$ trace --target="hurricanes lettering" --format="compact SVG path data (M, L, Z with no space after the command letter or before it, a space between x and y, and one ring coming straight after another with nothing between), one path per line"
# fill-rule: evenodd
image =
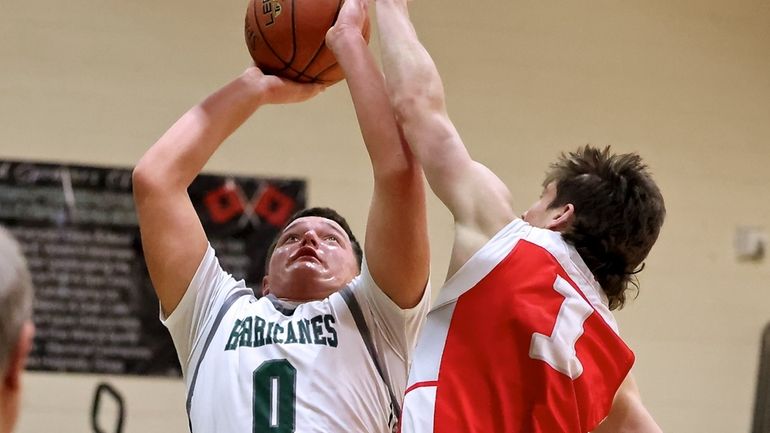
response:
M311 344L338 347L338 334L335 328L335 320L334 316L327 314L282 323L270 322L258 316L252 316L236 320L224 351L235 350L240 347L259 347L271 344Z

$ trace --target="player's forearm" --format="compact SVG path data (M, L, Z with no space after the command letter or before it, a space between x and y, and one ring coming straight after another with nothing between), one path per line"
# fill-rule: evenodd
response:
M377 16L380 32L382 59L389 96L399 125L411 149L425 172L432 189L437 193L456 187L453 183L457 169L472 162L446 112L443 84L432 58L419 41L409 18L405 0L377 0Z
M429 261L424 189L421 170L401 137L385 86L384 79L365 41L357 29L352 28L336 35L329 42L339 63L345 71L346 80L354 105L361 130L372 164L375 180L373 196L367 226L365 248L370 271L377 284L389 298L402 308L411 308L420 301L429 274Z
M354 28L340 33L332 40L330 46L345 73L346 81L354 106L358 122L367 151L370 157L375 178L389 178L406 175L417 170L410 151L402 141L393 111L386 90L384 79L361 33Z
M244 73L188 111L146 152L137 165L134 171L135 188L143 189L145 192L185 190L225 139L235 131L261 104L261 92L259 80L248 73Z
M445 101L443 85L439 74L431 57L419 41L415 30L410 20L405 0L377 0L377 18L380 31L380 41L383 67L391 100L400 122L418 122L432 113L445 113ZM428 149L414 149L417 153L428 152Z
M432 190L453 212L462 213L461 205L456 204L458 195L463 195L462 179L474 164L446 111L443 84L432 58L419 41L413 26L410 21L405 0L377 0L377 12L383 65L388 90L398 122L412 150L423 169Z

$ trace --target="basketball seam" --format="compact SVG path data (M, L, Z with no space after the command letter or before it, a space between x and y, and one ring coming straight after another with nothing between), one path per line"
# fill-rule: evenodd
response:
M301 80L311 82L328 82L325 80L320 80L317 78L336 66L337 62L328 66L313 76L305 73L318 58L325 46L325 36L312 56L301 70L297 68L293 65L297 55L297 34L295 9L297 0L291 0L291 25L292 41L291 54L289 60L284 60L266 37L259 19L259 8L253 7L253 17L258 31L263 43L283 67L272 69L266 69L265 71L272 74L280 75L289 71L295 74L294 80L299 81ZM343 0L338 0L337 7L331 25L335 25L342 7ZM251 44L256 47L252 37Z
M281 69L281 72L286 71L290 71L296 74L295 80L302 78L312 81L314 77L308 75L294 68L290 65L287 65L285 68Z
M291 0L291 15L292 49L292 53L290 58L288 62L284 62L284 67L275 73L281 73L287 71L297 72L292 66L293 62L296 57L297 46L296 37L296 29L295 8L296 10L295 0Z
M320 45L317 49L315 53L310 59L303 69L300 71L303 76L306 70L310 68L321 52L325 46L325 38L323 38ZM333 26L336 22L338 18L341 9L342 1L338 0L338 5L331 24L329 27ZM311 80L315 80L315 77L311 77Z
M319 81L323 83L325 83L328 81L324 80L319 80L318 77L322 75L329 70L337 66L337 63L330 65L319 72L319 73L312 77L309 78L314 81Z
M258 8L254 6L254 11L253 13L256 26L264 43L267 47L273 54L284 66L280 71L284 70L292 64L284 61L278 53L272 46L268 40L263 33L261 24L258 17ZM292 0L292 16L294 6Z

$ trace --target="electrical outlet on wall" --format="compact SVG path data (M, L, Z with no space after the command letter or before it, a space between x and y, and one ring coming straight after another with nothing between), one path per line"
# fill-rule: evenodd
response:
M767 247L767 236L765 232L762 228L749 226L740 226L735 229L734 244L735 253L737 259L747 261L758 261L764 258Z

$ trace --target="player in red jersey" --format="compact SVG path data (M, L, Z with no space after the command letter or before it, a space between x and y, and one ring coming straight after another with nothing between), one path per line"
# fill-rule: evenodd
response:
M563 156L548 170L541 198L519 219L511 208L509 190L491 170L471 158L446 111L443 84L430 56L418 40L408 15L407 0L377 0L377 15L383 64L391 99L404 134L423 167L432 189L453 214L455 222L455 237L447 281L432 310L416 348L404 404L401 432L547 433L656 432L661 431L642 404L630 371L635 357L619 336L611 310L623 306L626 292L658 236L665 214L663 198L638 154L613 155L609 150L587 146Z

